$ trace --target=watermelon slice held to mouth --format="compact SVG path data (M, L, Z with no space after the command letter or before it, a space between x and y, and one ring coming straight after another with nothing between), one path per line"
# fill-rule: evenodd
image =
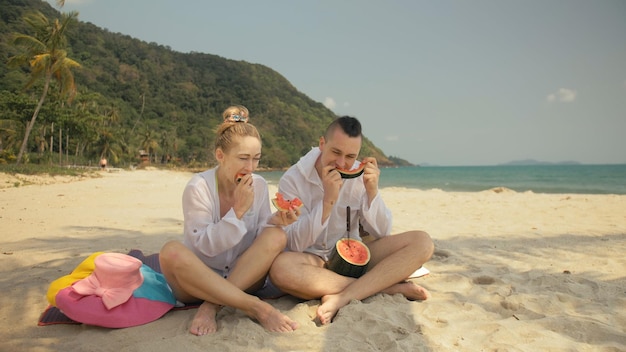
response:
M276 198L273 198L272 201L273 205L280 211L287 211L301 207L303 205L302 201L298 198L297 197L290 200L285 199L283 195L280 193L276 193Z
M342 179L348 179L355 178L363 174L365 165L365 163L361 163L357 168L350 170L339 168L334 169L339 172L341 176Z
M238 173L235 177L235 181L238 185L239 184L244 176L246 176L246 174L244 173Z

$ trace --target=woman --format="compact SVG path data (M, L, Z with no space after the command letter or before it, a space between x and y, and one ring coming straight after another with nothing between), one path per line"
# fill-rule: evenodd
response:
M217 331L216 314L221 306L229 306L239 309L257 321L269 331L280 332L293 331L298 327L297 323L251 293L263 288L267 283L266 277L273 260L286 246L286 235L281 226L288 225L297 219L297 211L271 213L267 183L261 176L252 174L258 165L261 155L261 138L256 128L242 120L234 122L226 119L218 129L215 145L215 156L219 166L193 176L183 192L184 242L172 241L165 244L160 253L161 268L177 299L185 303L204 301L200 306L189 329L192 334L201 335Z

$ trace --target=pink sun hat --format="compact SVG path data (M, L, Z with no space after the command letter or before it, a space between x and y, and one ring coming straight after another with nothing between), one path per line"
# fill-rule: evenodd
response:
M103 303L107 309L111 309L124 303L129 300L135 290L141 286L144 280L140 270L142 263L139 259L125 254L117 253L103 253L95 258L95 268L92 274L85 278L76 282L72 287L74 291L84 296L91 295L95 295L101 297Z

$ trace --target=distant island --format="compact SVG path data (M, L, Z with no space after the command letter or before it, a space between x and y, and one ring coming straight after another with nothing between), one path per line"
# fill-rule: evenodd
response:
M516 160L504 163L501 163L493 165L479 165L482 166L522 166L543 165L582 165L582 163L575 161L568 161L554 162L540 161L533 159L525 159L521 160ZM427 167L437 167L440 165L425 162L410 166ZM464 166L462 165L455 165L458 166ZM478 164L474 166L479 166Z
M505 163L498 164L498 166L519 166L540 165L579 165L582 163L575 161L550 162L540 161L539 161L532 159L523 159L525 160L520 160L512 161Z
M396 166L415 166L415 165L406 160L403 159L395 156L388 156L389 160Z

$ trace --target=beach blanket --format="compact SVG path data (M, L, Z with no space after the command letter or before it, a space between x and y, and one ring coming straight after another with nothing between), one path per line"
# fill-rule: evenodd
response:
M50 304L39 317L38 326L44 326L58 324L82 324L82 323L75 321L63 314L60 309ZM155 271L161 274L161 271L158 252L147 256L140 250L134 249L127 254L138 259L143 263ZM269 287L265 288L258 292L260 297L265 298L277 298L285 294L271 285ZM415 271L409 278L415 278L427 275L431 272L427 268L423 267ZM196 308L200 305L186 305L181 307L177 306L173 307L172 310L179 310Z
M71 319L64 314L60 309L53 305L49 305L39 318L38 325L43 326L57 324L81 324L81 323ZM133 249L127 254L138 259L144 264L156 272L160 273L161 272L158 253L153 254L146 256L141 250ZM198 305L187 305L183 307L175 307L172 309L189 309L198 307Z

